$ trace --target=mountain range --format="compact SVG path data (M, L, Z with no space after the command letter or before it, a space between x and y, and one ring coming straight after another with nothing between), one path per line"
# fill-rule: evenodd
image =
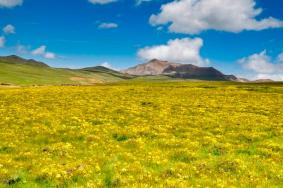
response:
M15 55L0 57L0 84L3 85L88 85L100 83L114 82L132 79L161 79L165 80L178 79L206 80L211 81L225 81L248 82L248 80L231 75L226 75L212 67L200 67L190 64L185 64L175 63L154 59L146 63L137 65L137 66L129 68L125 70L117 71L101 66L90 67L78 69L60 68L53 68L42 62L31 59L25 59Z
M81 69L55 68L51 67L46 64L42 62L30 59L26 59L13 55L10 56L0 57L0 84L3 85L89 85L99 83L115 82L133 78L133 76L122 73L100 66L93 67Z
M199 67L191 64L187 64L173 63L166 61L162 61L155 59L153 59L147 63L138 65L134 67L126 69L127 70L121 71L124 73L128 73L127 74L140 76L153 75L151 76L160 75L166 75L173 78L190 79L202 80L227 81L235 81L239 80L233 75L226 75L224 74L212 67Z

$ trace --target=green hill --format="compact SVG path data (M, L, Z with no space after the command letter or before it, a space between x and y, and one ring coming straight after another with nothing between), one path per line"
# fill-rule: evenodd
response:
M125 74L118 71L113 70L102 66L97 66L95 67L89 67L81 69L83 71L87 71L92 73L101 74L106 74L111 75L115 77L117 77L121 79L130 79L136 77L128 74Z
M12 56L0 57L0 84L4 85L8 84L15 85L56 85L75 84L90 84L120 81L129 78L129 77L121 73L102 67L97 67L82 69L72 69L54 68L50 67L44 63L33 60L27 60L14 55Z

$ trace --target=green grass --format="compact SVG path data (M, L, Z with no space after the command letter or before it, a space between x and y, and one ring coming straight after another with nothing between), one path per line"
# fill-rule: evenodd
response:
M50 85L73 84L91 84L98 83L113 82L120 81L125 79L120 75L114 74L110 74L110 72L105 71L93 72L85 70L78 70L66 69L54 68L42 66L37 66L29 64L19 63L15 63L0 61L0 84L25 85Z

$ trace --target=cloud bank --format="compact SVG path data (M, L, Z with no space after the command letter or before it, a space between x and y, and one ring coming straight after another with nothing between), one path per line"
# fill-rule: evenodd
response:
M265 50L260 53L257 53L241 59L237 63L241 64L244 69L251 71L254 75L255 79L270 79L278 81L283 81L283 53L279 54L275 60L274 60L269 56L267 54L266 50Z
M255 31L271 28L276 28L283 27L283 21L271 17L260 19L256 19L262 12L262 8L255 8L256 4L255 0L174 0L174 1L163 5L161 8L161 12L157 14L151 15L150 20L150 24L154 26L163 25L169 25L169 31L179 33L193 34L197 34L203 31L210 30L215 30L231 32L237 33L246 30L257 30Z

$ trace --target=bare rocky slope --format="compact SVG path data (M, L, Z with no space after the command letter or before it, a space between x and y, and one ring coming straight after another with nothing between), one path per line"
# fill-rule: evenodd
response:
M142 76L153 75L166 75L175 78L189 79L210 80L237 81L237 77L233 75L226 75L222 73L216 69L212 67L200 67L190 64L185 64L173 63L166 61L162 61L155 59L154 59L144 64L140 64L134 67L127 69L121 72L126 73L132 75Z

